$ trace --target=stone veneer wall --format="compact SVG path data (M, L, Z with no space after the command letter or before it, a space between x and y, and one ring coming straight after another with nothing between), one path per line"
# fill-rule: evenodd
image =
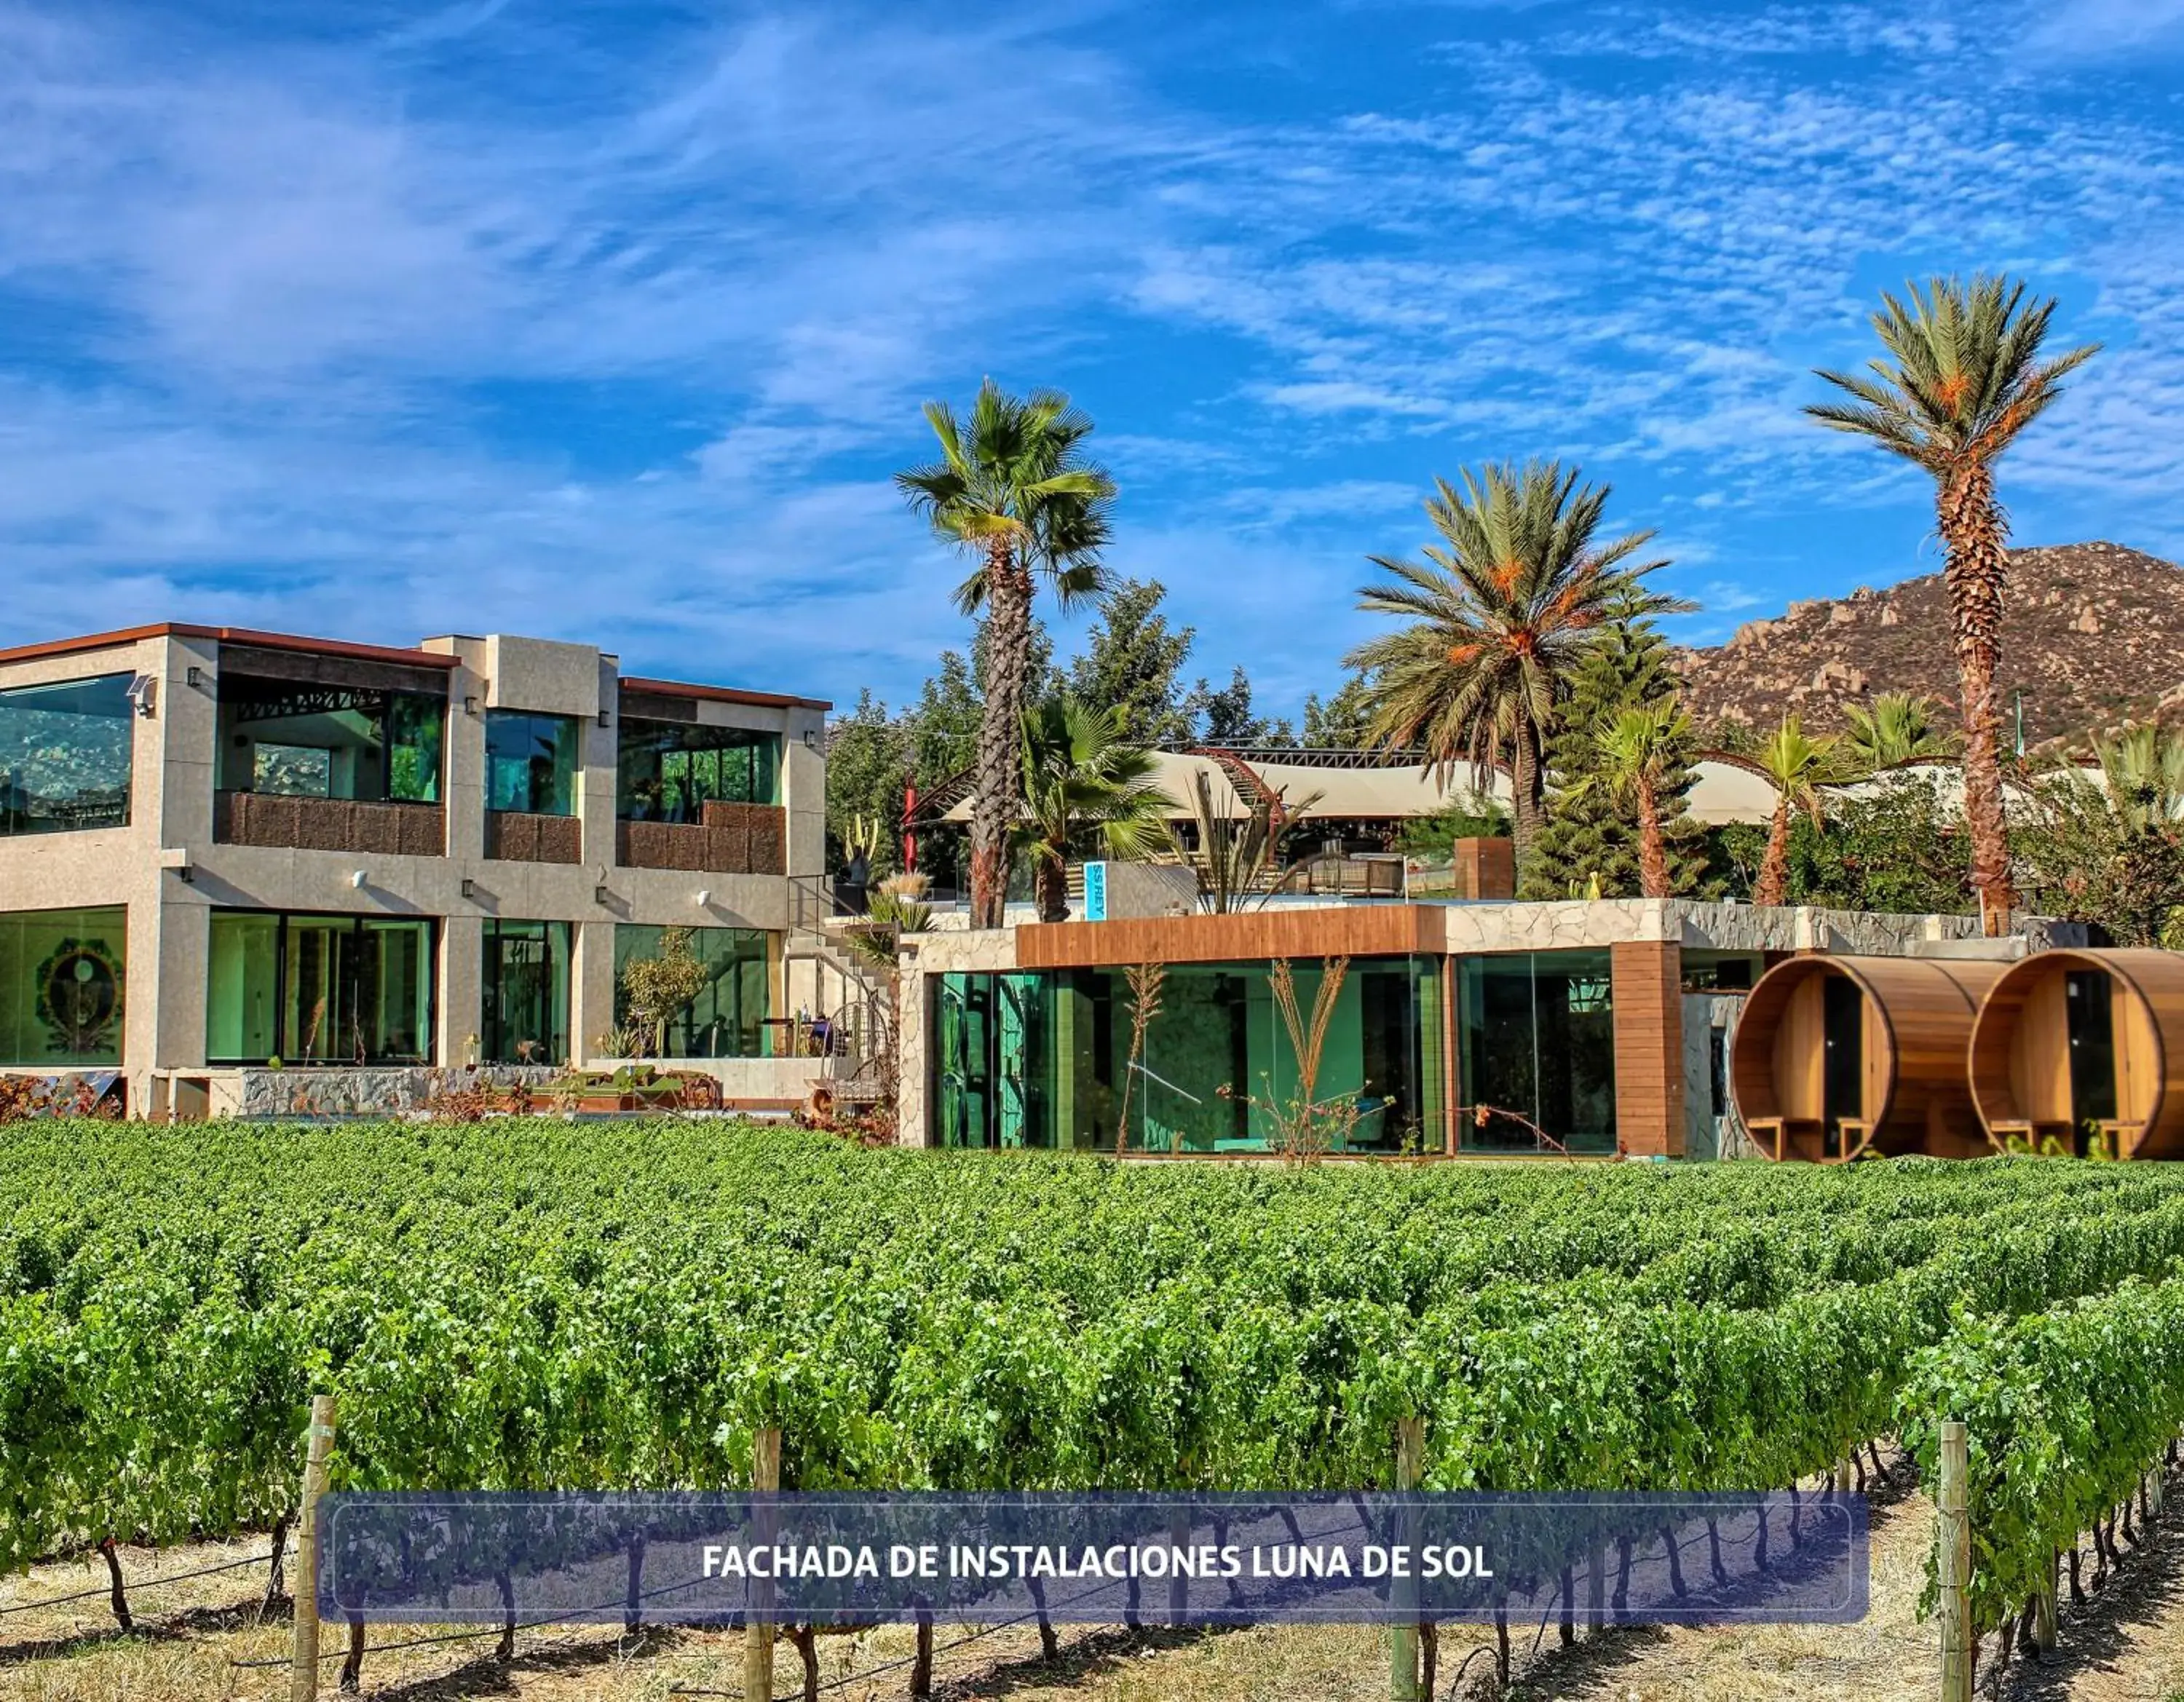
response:
M326 1070L247 1070L240 1072L240 1099L237 1115L246 1117L328 1116L387 1116L424 1110L434 1095L478 1084L503 1087L520 1082L538 1089L560 1072L549 1066L495 1066L470 1070L449 1067L360 1067Z
M215 793L214 843L280 848L342 851L437 858L445 853L444 810L439 804L364 801L225 791Z
M701 872L783 875L786 872L786 811L774 805L706 802L699 824L627 820L617 822L617 862L623 867Z
M567 865L581 863L582 824L577 817L513 811L488 810L485 813L484 855L488 859Z

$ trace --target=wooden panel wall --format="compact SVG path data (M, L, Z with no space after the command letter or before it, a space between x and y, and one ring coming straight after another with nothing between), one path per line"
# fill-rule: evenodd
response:
M1445 932L1439 909L1430 906L1387 904L1252 911L1232 915L1199 915L1022 925L1017 929L1017 962L1022 970L1124 966L1143 962L1174 964L1441 953Z
M1468 899L1513 899L1517 890L1513 841L1502 837L1468 837L1454 840L1451 848L1451 860L1458 895Z
M1620 1151L1635 1155L1681 1157L1685 1149L1685 1124L1680 947L1674 943L1636 942L1617 943L1611 948L1612 995L1614 1023L1618 1143Z
M1796 1121L1817 1121L1823 1114L1825 1095L1825 1003L1827 974L1814 972L1805 975L1790 994L1782 1010L1773 1047L1774 1115Z

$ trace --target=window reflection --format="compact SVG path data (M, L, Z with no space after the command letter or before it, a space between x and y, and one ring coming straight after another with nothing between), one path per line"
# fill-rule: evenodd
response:
M744 729L624 719L618 743L617 809L622 820L694 823L701 820L703 804L711 801L769 804L779 804L780 736Z
M518 711L490 710L486 716L487 806L489 809L566 816L573 814L578 743L577 724L570 717Z
M217 910L211 915L207 1002L207 1054L209 1063L264 1065L276 1057L289 1066L430 1063L433 1052L433 925L429 920Z
M127 694L131 676L117 676L0 690L0 835L9 836L127 826L130 820L133 713Z
M567 1036L571 926L566 922L509 921L488 918L484 924L482 943L481 1062L545 1065L565 1062L570 1054Z
M0 913L0 1064L64 1070L120 1063L125 980L126 912L122 906Z
M226 790L364 801L437 802L440 798L446 701L421 693L224 675L220 682L218 786Z
M1614 1044L1609 954L1603 950L1496 954L1466 958L1460 965L1463 1109L1459 1136L1467 1150L1532 1151L1541 1149L1540 1133L1576 1152L1598 1153L1615 1150Z

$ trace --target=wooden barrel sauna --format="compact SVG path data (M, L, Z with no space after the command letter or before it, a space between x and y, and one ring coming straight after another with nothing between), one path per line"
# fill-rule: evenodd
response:
M2012 965L1986 994L1970 1043L1970 1074L1975 1108L1996 1149L2086 1154L2098 1143L2115 1158L2184 1159L2184 954L2149 948L2042 951Z
M1989 1149L1965 1077L1964 1057L1981 998L2008 965L1985 960L1806 955L1780 962L1760 979L1747 999L1732 1041L1730 1080L1737 1112L1759 1149L1777 1159L1841 1163L1868 1153L1966 1158Z

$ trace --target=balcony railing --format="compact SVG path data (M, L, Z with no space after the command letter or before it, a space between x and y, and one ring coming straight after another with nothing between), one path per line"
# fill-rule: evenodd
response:
M488 810L485 817L485 856L490 859L575 865L582 860L582 825L576 817L521 812Z
M775 805L706 802L697 824L621 820L617 824L617 862L621 867L701 872L785 875L787 859L785 809Z
M214 838L219 843L275 848L434 857L445 855L444 811L438 804L365 801L229 791L216 792Z

